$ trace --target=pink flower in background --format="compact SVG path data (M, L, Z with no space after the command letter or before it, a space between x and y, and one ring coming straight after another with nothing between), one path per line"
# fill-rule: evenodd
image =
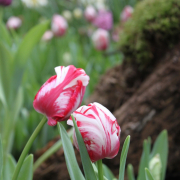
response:
M132 15L133 11L133 8L130 6L126 6L123 10L120 16L122 22L126 22Z
M76 68L72 65L66 67L62 66L55 67L55 71L57 75L55 75L48 79L42 86L36 95L33 104L35 110L40 113L45 114L48 119L48 125L52 126L56 125L58 121L60 121L67 120L72 112L74 112L80 105L82 101L85 92L86 86L87 86L89 81L89 76L85 73L84 69Z
M106 50L108 48L109 44L109 35L108 31L107 31L103 29L97 29L92 35L92 40L94 47L98 50Z
M121 131L119 126L117 123L116 119L110 111L99 103L92 103L87 106L82 106L76 110L73 114L75 118L76 122L85 144L89 155L92 162L94 162L104 158L112 158L116 156L119 150L120 144L120 131ZM76 147L79 151L79 149L76 136L74 131L74 133L73 140ZM71 117L66 123L72 126L73 126L73 123Z
M93 22L93 24L97 27L102 29L109 30L112 28L113 24L113 20L112 13L110 11L100 10L97 15Z
M62 36L66 33L68 25L66 20L65 19L65 18L60 15L56 14L57 15L54 15L52 19L51 28L55 36Z
M0 5L5 6L9 6L12 2L12 0L0 0Z
M22 20L18 17L13 16L9 18L6 24L6 27L9 29L17 29L21 26L22 22Z
M49 30L45 32L42 37L42 41L48 41L52 39L53 37L53 32L50 30Z
M92 6L87 6L84 12L85 19L89 22L91 22L95 19L97 14L95 8Z

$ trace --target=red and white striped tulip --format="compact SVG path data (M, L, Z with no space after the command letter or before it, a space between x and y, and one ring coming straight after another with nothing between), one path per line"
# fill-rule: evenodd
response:
M109 45L109 35L108 31L107 31L103 29L97 29L92 35L92 41L94 46L97 50L101 50L102 51L107 49Z
M120 16L122 22L126 22L132 15L133 11L133 8L130 6L126 6L123 10Z
M55 36L62 36L66 33L68 25L67 22L63 16L56 14L55 14L52 19L51 28Z
M44 114L48 119L48 125L52 126L56 125L58 121L63 121L68 119L72 112L74 112L80 105L82 101L85 92L86 86L87 86L89 81L89 76L85 73L84 69L76 68L72 65L66 67L62 66L55 67L55 71L57 75L55 75L48 79L42 86L36 95L34 99L33 105L35 110L40 113Z
M94 7L92 6L87 6L84 12L84 16L85 18L88 22L92 22L96 17L97 13Z
M120 144L120 131L121 131L119 126L117 123L116 119L109 110L100 104L98 103L92 103L87 106L82 106L76 110L73 114L74 117L85 144L89 155L92 162L94 162L104 158L112 158L116 156L119 150ZM74 134L73 139L75 147L79 150L77 139L75 133ZM71 117L66 123L73 126L73 123Z
M6 24L6 27L9 29L17 29L21 26L22 22L22 20L18 17L13 16L9 18Z

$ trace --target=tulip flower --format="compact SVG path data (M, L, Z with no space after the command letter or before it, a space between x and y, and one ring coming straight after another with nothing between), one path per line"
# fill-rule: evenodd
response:
M53 32L51 30L47 30L43 35L42 37L42 41L46 41L44 42L50 41L53 37Z
M92 6L87 6L84 12L84 16L85 18L88 22L92 22L96 17L97 14L95 8Z
M120 144L120 128L115 118L110 111L100 104L98 103L92 103L87 106L82 106L76 110L73 114L74 117L85 144L89 155L92 162L94 162L104 158L112 158L116 156L119 150ZM74 133L73 137L73 141L76 148L79 150L79 149L75 133ZM71 117L67 122L67 124L73 126L73 123Z
M48 4L48 0L21 0L23 3L24 4L29 8L34 8L38 7L45 6Z
M132 15L133 11L133 8L130 6L126 6L123 10L120 16L120 18L122 22L126 22Z
M109 35L108 31L107 31L103 29L99 29L95 31L92 36L92 41L94 45L94 47L98 50L106 50L108 48L109 44Z
M67 22L64 17L60 16L62 15L55 14L52 19L51 27L52 31L53 32L55 36L62 36L66 33L68 25Z
M75 8L73 11L73 15L76 19L80 19L81 18L83 13L81 9L79 8Z
M10 29L17 29L21 26L22 22L22 20L18 17L13 16L9 18L6 24L7 28Z
M97 15L93 22L94 25L99 28L103 29L108 30L112 29L113 24L113 20L112 13L109 11L104 10L100 10Z
M0 7L1 5L4 6L9 6L12 2L12 0L0 0Z
M35 110L40 113L44 114L48 119L48 125L52 126L56 125L58 121L63 121L68 119L72 112L74 112L80 105L82 101L85 92L86 86L87 86L89 81L89 77L85 72L84 70L79 68L77 69L72 65L66 67L62 66L55 67L55 71L57 75L55 75L48 79L42 86L36 95L34 99L33 105Z

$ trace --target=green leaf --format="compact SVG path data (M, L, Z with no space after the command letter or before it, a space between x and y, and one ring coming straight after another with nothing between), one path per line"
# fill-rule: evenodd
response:
M137 180L144 180L145 178L145 173L144 168L148 168L149 166L150 149L150 144L149 146L150 142L150 138L149 140L144 140L143 146L143 150L140 162L138 176Z
M73 147L70 139L65 129L62 124L58 123L58 126L62 142L64 151L65 158L69 174L71 178L71 180L84 180L84 178L79 168L75 155Z
M0 33L1 31L0 36L0 40L3 40L3 42L8 44L10 46L12 42L11 43L11 38L9 33L7 29L3 23L1 21L0 23Z
M128 164L127 170L128 180L135 180L133 169L133 166L130 164Z
M49 25L49 21L42 23L37 25L30 30L26 35L20 45L17 51L15 60L16 62L17 63L22 65L23 66L26 62L31 52L35 45L39 42L42 37L42 36L47 29Z
M97 180L98 178L98 170L95 164L93 163L92 162L92 166L96 175ZM108 178L104 176L103 175L103 180L108 180Z
M127 137L123 145L122 151L121 154L120 161L119 176L119 180L124 180L124 175L126 160L128 151L130 142L130 136L127 136Z
M73 116L74 115L71 115L72 117L73 122L75 130L76 135L79 148L81 159L83 166L84 171L86 179L87 180L95 180L96 178L96 176L92 166L90 158L85 145L82 137L80 132L78 128L75 120Z
M0 178L2 179L3 165L3 149L1 137L0 135Z
M16 162L14 158L11 154L8 154L6 159L4 171L4 179L7 180L12 180L12 176L16 166Z
M145 168L145 174L146 180L154 180L154 179L149 170L147 169L149 168Z
M20 180L32 180L33 178L33 156L31 153L24 161L20 171L17 179Z
M155 142L151 153L150 156L151 160L156 154L159 154L160 155L160 159L162 164L162 167L161 180L164 180L165 178L166 168L167 164L168 152L168 139L167 130L163 130L157 138Z
M103 165L103 169L104 175L107 179L111 180L115 178L115 177L109 168L104 164Z
M0 99L5 107L7 104L8 99L9 95L10 85L11 81L10 83L11 72L10 70L11 66L10 62L11 62L13 57L12 56L11 52L3 45L5 44L0 43Z

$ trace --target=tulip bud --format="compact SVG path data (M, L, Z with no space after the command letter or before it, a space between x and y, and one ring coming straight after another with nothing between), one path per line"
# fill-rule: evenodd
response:
M48 4L48 0L20 0L29 8L34 8L42 6L46 6Z
M34 99L33 105L35 110L40 113L45 115L48 119L48 125L52 126L56 125L58 121L63 121L68 119L72 112L74 112L80 105L82 101L85 92L86 86L87 86L89 81L89 77L85 72L84 70L79 68L77 69L72 65L66 67L62 66L59 66L55 68L56 74L58 75L53 76L46 81L42 86L36 95Z
M73 14L76 19L80 19L82 17L82 13L83 14L81 9L80 8L76 8L75 10L74 8Z
M98 50L106 50L108 48L109 44L109 35L108 31L101 29L99 29L95 31L92 36L92 41L94 45L94 47Z
M72 18L72 13L68 10L66 10L62 12L62 16L68 21L70 21Z
M84 16L87 21L92 22L95 18L97 13L96 12L95 8L93 6L89 6L85 9L84 14Z
M22 22L22 20L18 17L13 16L9 18L6 24L6 27L9 29L17 29L21 26Z
M42 37L42 41L50 41L53 37L53 32L50 30L49 30L45 32Z
M89 155L92 162L94 162L104 158L112 158L116 156L119 150L120 144L120 128L115 118L110 111L100 104L98 103L92 103L87 106L82 106L72 113L76 122L83 139L87 149ZM75 134L74 132L73 140L75 147L79 150L77 139ZM67 122L67 124L73 126L73 123L71 117Z
M126 22L132 15L133 11L133 8L130 6L126 6L123 10L120 16L120 18L122 22Z
M9 6L12 2L12 0L0 0L0 7L1 5L4 6Z
M149 165L149 169L151 172L151 173L153 176L155 180L160 180L162 169L162 165L161 161L160 156L161 155L157 154L150 160Z
M63 36L66 32L68 25L66 20L60 15L57 15L57 14L53 16L52 21L51 28L55 36Z
M113 24L113 20L112 13L109 11L104 10L100 10L94 20L93 23L96 27L107 30L110 30L112 28Z

